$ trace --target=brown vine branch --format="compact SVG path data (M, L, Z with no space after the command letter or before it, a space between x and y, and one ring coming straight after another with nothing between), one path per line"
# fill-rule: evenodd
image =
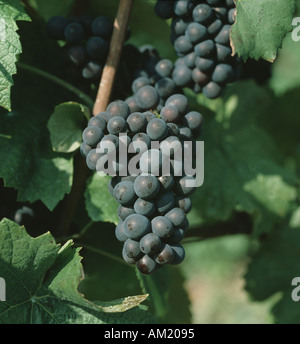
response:
M107 61L102 75L96 100L94 106L93 113L94 115L105 110L110 100L114 82L120 59L130 17L134 0L120 0L119 7L114 24L114 28ZM69 195L66 197L63 209L62 219L57 229L56 235L60 237L69 235L70 227L80 199L84 191L86 180L88 176L88 169L83 159L80 156L75 165L75 170L72 189Z
M97 97L94 105L93 114L96 115L101 112L105 110L109 103L111 96L114 84L115 78L118 68L120 60L122 49L125 39L128 25L133 5L133 0L120 0L119 8L114 24L114 29L110 46L110 49L106 64L104 68L98 91Z

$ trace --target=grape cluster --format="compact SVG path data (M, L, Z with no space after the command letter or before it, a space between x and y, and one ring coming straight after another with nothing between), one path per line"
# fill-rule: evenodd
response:
M47 22L46 27L49 36L54 39L63 42L62 47L62 60L64 63L65 77L75 85L81 88L85 88L89 93L90 87L93 83L98 84L102 74L104 64L105 64L109 49L109 46L113 30L113 22L109 17L103 16L99 16L95 18L87 15L79 17L72 17L66 18L59 16L54 16Z
M239 60L235 57L231 57L232 51L230 44L230 30L235 18L235 5L233 0L181 0L177 1L163 0L158 0L155 7L155 11L158 16L164 19L172 18L171 31L171 41L179 57L175 63L175 67L172 73L172 78L176 85L180 87L190 87L197 93L202 92L206 97L214 99L220 96L225 86L236 79L239 71Z
M191 210L192 204L189 195L194 191L194 187L188 187L185 181L195 179L190 175L181 172L183 162L176 163L176 151L181 150L183 141L192 141L199 136L203 121L202 115L194 111L189 111L188 99L182 94L174 94L167 98L164 106L160 111L156 110L160 102L160 95L156 88L148 85L139 88L135 95L135 100L140 111L133 111L126 102L119 100L112 102L105 111L91 118L83 134L83 142L81 146L81 153L86 159L87 166L92 170L99 172L104 171L106 158L110 153L116 153L123 141L120 134L126 134L126 145L132 144L140 155L135 162L139 169L139 173L126 175L120 173L124 167L117 153L113 162L115 173L109 184L109 191L119 204L118 213L120 221L115 230L116 238L123 243L123 259L130 264L135 264L140 272L144 274L151 274L159 268L166 264L180 264L186 255L181 243L188 226L186 215ZM160 148L164 145L171 147L171 169L169 174L163 174L162 169L164 151ZM133 158L134 154L130 151L127 158ZM154 142L160 145L153 149ZM144 146L138 146L142 142Z

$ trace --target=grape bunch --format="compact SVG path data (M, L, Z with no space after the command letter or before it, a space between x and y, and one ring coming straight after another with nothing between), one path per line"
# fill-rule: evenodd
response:
M113 30L113 22L109 17L101 16L94 18L87 15L79 17L72 17L66 18L59 16L54 16L47 22L46 27L48 35L53 39L63 42L61 53L62 57L62 62L64 63L65 77L75 85L81 88L85 88L89 92L92 84L98 84L102 74L103 68L107 58L111 38Z
M181 0L177 1L163 0L158 0L155 7L155 11L158 16L164 19L172 18L171 31L171 41L179 57L175 63L175 67L172 73L172 78L176 85L180 87L190 87L197 93L203 92L206 97L213 99L220 96L225 86L236 79L239 73L239 59L231 56L232 52L230 44L230 29L235 20L235 14L236 8L233 0Z
M108 187L110 192L119 204L118 215L120 221L115 230L116 238L123 243L122 255L124 260L129 264L135 264L139 271L144 274L151 274L166 264L181 264L186 254L181 242L188 227L187 215L192 207L190 196L196 188L189 186L187 181L195 180L193 176L182 172L184 162L176 160L177 153L183 150L183 142L195 140L200 134L203 121L202 115L194 111L189 111L188 99L182 94L174 94L167 98L164 106L160 111L156 110L160 102L160 97L156 88L149 85L138 88L135 99L140 111L132 111L129 105L124 101L118 100L110 103L106 110L91 118L87 127L83 132L83 142L80 150L89 168L94 171L101 172L105 170L108 155L112 154L115 173L111 179ZM128 150L127 158L133 160L136 152L140 154L135 162L139 172L135 174L122 174L125 167L117 153L120 147L125 141L126 147L130 145L135 148L135 152ZM170 147L170 174L163 173L164 151L162 147ZM122 140L122 134L126 134L126 140Z

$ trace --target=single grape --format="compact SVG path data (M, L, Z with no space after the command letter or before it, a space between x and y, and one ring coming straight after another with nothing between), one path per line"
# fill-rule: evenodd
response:
M187 214L191 211L192 207L192 202L190 198L183 196L177 196L175 200L175 206L183 210L185 214Z
M185 66L189 68L190 69L194 68L195 67L195 63L197 56L195 52L192 52L187 55L183 57Z
M133 258L129 258L126 253L123 245L122 254L123 258L126 263L133 265L137 262L137 260Z
M113 194L115 198L118 203L124 206L128 206L132 205L135 201L136 200L136 196L134 190L134 185L132 182L128 181L123 181L119 183L118 183L114 189Z
M210 81L210 76L204 72L197 68L195 68L192 73L192 77L194 82L199 85L202 86L206 84Z
M163 107L160 113L161 117L164 121L168 123L171 122L178 122L180 119L180 114L178 108L173 105L170 105Z
M109 121L107 125L107 128L110 134L117 135L120 133L125 133L127 128L127 126L126 122L124 118L120 116L113 116Z
M136 194L138 197L146 200L150 200L155 198L159 192L160 188L160 185L156 177L151 175L139 175L136 179L134 183L134 190Z
M136 211L132 208L130 207L126 207L121 205L118 208L118 215L119 219L124 221L128 216L134 214L135 212Z
M222 45L217 43L216 46L216 55L218 59L219 62L223 62L227 60L231 57L231 53L232 51L230 47Z
M212 75L212 81L218 83L226 83L230 81L232 79L233 75L233 68L231 65L227 64L221 64L217 65Z
M145 129L147 124L147 120L145 115L144 114L139 112L134 112L136 113L132 113L127 119L127 123L132 133L136 133L143 132Z
M195 111L192 111L185 115L183 122L184 125L186 125L193 131L200 129L203 123L203 117L200 113Z
M46 26L47 32L50 37L56 40L60 40L64 39L64 32L66 27L68 23L67 19L63 18L65 17L57 16L53 16L55 17L50 18Z
M212 81L203 87L203 92L206 97L212 99L214 99L220 96L223 90L221 86L216 83Z
M173 193L171 192L167 192L162 194L158 197L158 198L156 202L156 207L159 213L161 214L165 214L173 208L175 204L175 198Z
M174 179L175 178L171 175L167 175L169 176L161 176L157 178L160 183L162 191L162 192L166 192L172 190L173 187L175 182Z
M230 33L231 25L224 25L220 32L218 34L215 38L215 42L220 44L227 45L229 44L230 38Z
M83 142L80 147L80 152L83 157L86 158L88 154L91 150L92 148L84 142Z
M183 196L187 196L191 194L195 191L195 187L188 186L187 182L188 183L194 182L194 178L190 176L185 176L180 178L175 181L175 192L179 195Z
M143 133L138 133L133 137L132 141L133 143L136 142L142 142L146 144L148 149L150 148L151 144L151 140L149 136L147 134ZM137 154L139 151L138 149Z
M145 86L140 88L136 94L136 100L137 104L141 109L146 110L155 109L158 104L159 104L160 98L160 97L157 91L154 87L150 86Z
M177 53L182 54L186 54L192 51L193 50L193 46L191 42L187 36L183 35L175 39L174 46L175 49Z
M147 255L144 255L136 264L138 270L143 274L149 275L153 273L156 269L157 268L157 264L152 258Z
M111 118L115 116L120 116L124 118L125 120L130 114L130 109L127 103L123 101L119 100L120 101L115 101L109 104L107 108L106 109L107 115L108 113L109 118Z
M227 19L228 13L228 12L227 8L223 7L216 7L215 6L214 11L216 18L220 19L224 21Z
M74 22L75 23L71 23L66 26L64 32L64 36L67 43L72 43L70 44L78 43L82 41L84 37L84 30L81 24Z
M77 66L81 66L85 64L87 59L87 53L85 47L81 46L73 46L69 48L68 53L68 58L71 62Z
M213 69L213 68L215 64L214 60L212 59L203 58L198 56L196 59L195 63L197 68L203 72L208 72Z
M174 227L171 221L164 216L158 216L154 218L153 218L151 222L151 224L152 232L158 236L163 240L165 240L169 238L173 233L174 231Z
M83 132L83 136L82 134L83 140L88 146L94 147L101 141L104 136L103 130L98 127L94 126L88 126Z
M107 55L109 46L108 45L108 44L103 38L99 37L91 37L87 42L86 48L87 50L88 55L92 58L100 61L104 61Z
M173 95L166 100L166 106L172 105L176 107L181 115L185 114L187 112L189 105L187 97L183 96L185 95L178 94L174 94L176 95Z
M108 134L110 135L106 135L96 147L104 151L102 153L109 154L117 151L119 147L119 139L116 135Z
M174 259L171 263L172 265L176 265L181 264L185 257L185 251L182 245L178 244L176 245L170 245L173 251L174 255Z
M209 35L214 36L215 36L219 33L223 26L223 22L219 19L214 20L208 27L207 30Z
M175 1L174 7L174 11L177 16L185 16L189 14L193 6L192 2L189 0L177 0L179 1Z
M181 126L183 125L179 126L179 139L183 141L191 141L193 138L193 134L190 128L186 126Z
M162 77L170 77L172 73L174 66L172 61L167 59L162 59L156 64L155 69L156 73Z
M140 198L139 198L135 201L134 205L134 209L135 213L148 217L154 214L155 210L155 204L153 201L149 200L148 201Z
M137 91L141 88L145 86L150 85L150 82L149 78L145 77L141 76L143 77L140 77L134 80L134 82L132 84L132 90L134 94L138 92Z
M166 213L165 217L172 222L172 224L176 227L177 227L181 226L184 222L186 218L185 214L183 210L179 208L173 208L173 209ZM175 198L174 200L174 205L175 203Z
M151 120L156 118L155 114L154 113L150 111L146 111L145 113L144 111L145 117L146 115L147 122L150 122Z
M125 242L128 238L124 231L124 222L122 221L120 221L116 227L115 230L115 235L118 241L123 242Z
M127 98L125 101L127 104L130 110L130 113L142 111L142 110L137 104L135 96L134 96Z
M205 39L207 35L207 29L204 25L194 22L189 24L186 31L185 30L185 34L189 41L194 44L199 42Z
M155 84L155 88L157 91L160 97L160 98L164 99L169 97L170 95L174 94L176 87L175 83L171 78L165 77L156 82Z
M173 123L167 123L168 129L168 135L173 136L179 136L179 129L177 125Z
M192 79L192 70L188 68L188 67L184 65L176 66L172 74L172 77L176 85L177 86L181 87L185 87L189 85L191 83Z
M129 239L126 240L124 244L124 251L126 255L130 258L137 259L141 258L142 254L142 252L140 249L140 243L137 241L133 240L129 238Z
M171 246L167 244L163 244L161 251L153 257L158 264L163 265L170 263L174 260L174 252Z
M179 140L179 138L175 136L168 136L166 139L161 142L160 147L161 150L163 155L164 156L173 158L174 156L178 159L182 158L182 148L183 150L182 144Z
M94 19L91 26L92 32L95 36L97 36L101 37L106 40L110 38L112 34L113 30L113 21L109 18L105 16L99 16Z
M102 65L100 63L93 61L89 61L82 70L82 76L84 79L91 80L97 80L101 77L103 69Z
M190 22L190 21L184 18L175 18L172 20L171 27L172 31L174 32L176 36L180 36L184 34Z
M213 16L213 11L211 7L209 5L205 4L198 4L193 10L193 18L195 22L201 23L205 23L209 21Z
M215 52L216 49L214 41L210 40L206 40L200 43L195 46L195 50L196 54L200 57L208 58L212 56Z
M130 238L134 240L139 240L144 236L150 232L150 222L147 217L144 216L139 214L134 214L127 217L124 222L124 231L126 235Z
M94 116L89 120L88 125L89 126L94 126L98 127L104 131L106 128L107 123L106 122L102 115L98 114L99 115Z
M152 233L147 233L140 241L140 248L143 253L148 255L152 255L160 250L162 244L161 240L156 234Z
M158 16L163 19L168 19L172 17L174 13L173 6L174 6L173 1L173 0L164 0L160 1L157 1L155 5L155 12L157 15Z
M89 169L93 170L91 171L96 171L97 167L97 164L100 158L103 157L104 154L100 153L97 153L96 149L93 149L87 154L86 159L86 163Z
M236 15L236 8L233 8L229 10L228 13L228 21L230 25L233 25L235 21Z
M152 119L147 125L146 130L147 135L149 136L151 140L156 141L162 140L166 137L168 132L168 128L166 122L163 120L158 118L154 118L156 119Z
M174 232L170 238L168 239L168 243L174 245L174 244L178 244L183 240L185 235L185 231L184 230L180 228L176 228L174 231Z

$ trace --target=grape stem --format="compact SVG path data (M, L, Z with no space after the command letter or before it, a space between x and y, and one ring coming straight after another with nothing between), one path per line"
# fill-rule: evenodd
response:
M17 66L18 68L32 73L44 78L61 86L69 91L74 94L87 105L91 108L93 108L93 100L87 95L77 88L65 81L52 74L49 73L42 70L21 62L17 62Z
M119 65L121 54L127 31L127 29L132 9L134 0L120 0L118 11L114 24L114 29L110 45L109 53L106 64L104 68L97 95L93 111L93 114L96 115L101 112L105 110L108 105L109 104L118 67Z

